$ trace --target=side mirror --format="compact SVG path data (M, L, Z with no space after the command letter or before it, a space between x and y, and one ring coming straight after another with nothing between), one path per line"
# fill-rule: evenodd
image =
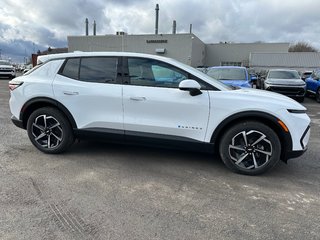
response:
M188 80L184 80L179 83L179 89L183 91L189 91L190 95L192 96L196 96L202 94L201 89L200 91L201 87L200 84L196 81L195 80L187 79Z

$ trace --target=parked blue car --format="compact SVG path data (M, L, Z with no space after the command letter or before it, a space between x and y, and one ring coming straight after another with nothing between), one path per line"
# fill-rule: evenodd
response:
M309 95L311 94L316 96L316 101L320 103L320 68L312 73L310 77L306 78L305 83L306 81L306 87L307 95Z
M218 80L228 85L230 85L242 88L252 88L253 82L250 75L249 75L247 70L245 67L229 66L217 66L213 67L209 67L207 70L206 74L213 78Z

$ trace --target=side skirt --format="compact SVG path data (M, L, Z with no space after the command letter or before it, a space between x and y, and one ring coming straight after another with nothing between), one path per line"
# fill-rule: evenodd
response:
M74 133L76 138L81 139L93 140L98 141L103 141L121 144L128 144L133 145L155 147L159 148L174 149L184 150L188 151L205 152L214 153L214 147L212 143L207 143L188 138L168 135L146 133L142 132L128 131L109 129L97 128L89 128L87 129L74 129Z

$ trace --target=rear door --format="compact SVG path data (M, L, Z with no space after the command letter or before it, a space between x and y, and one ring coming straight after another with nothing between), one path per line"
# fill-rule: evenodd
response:
M122 88L119 70L121 65L121 58L115 57L78 57L67 59L57 75L53 83L53 88L56 99L66 107L71 113L74 118L79 129L88 129L98 131L118 131L123 134L123 118L122 95Z

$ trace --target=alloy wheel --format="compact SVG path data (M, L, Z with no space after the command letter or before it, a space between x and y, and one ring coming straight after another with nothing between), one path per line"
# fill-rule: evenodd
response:
M248 170L261 168L268 163L272 155L272 146L271 142L266 135L261 132L254 130L244 131L240 132L233 137L231 143L228 148L230 157L238 167Z
M32 124L32 134L34 138L34 139L41 147L50 149L52 148L56 148L61 142L63 138L63 131L61 126L58 120L52 116L45 115L41 115L37 117L36 117L33 123Z

